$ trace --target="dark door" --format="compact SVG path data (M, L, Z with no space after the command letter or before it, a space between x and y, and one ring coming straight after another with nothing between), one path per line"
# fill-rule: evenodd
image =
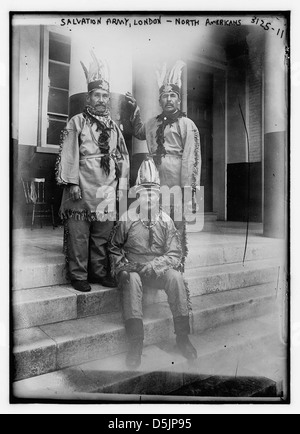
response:
M188 68L187 87L187 114L189 118L193 120L200 132L202 165L201 172L201 186L204 186L204 192L205 196L204 209L205 212L213 212L213 151L212 147L213 143L212 136L213 102L213 75L210 73L200 71L198 64L190 64Z

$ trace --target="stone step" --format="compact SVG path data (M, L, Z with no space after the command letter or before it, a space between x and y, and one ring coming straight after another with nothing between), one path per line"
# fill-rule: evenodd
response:
M212 389L211 384L218 384L219 392L218 398L222 392L219 385L223 385L224 395L228 396L229 389L240 397L259 395L265 395L267 389L272 389L272 395L279 396L282 392L279 386L285 374L284 370L286 349L278 340L278 317L273 314L240 321L203 331L199 334L195 334L190 338L198 352L198 360L188 364L177 350L174 339L144 348L141 367L133 372L127 369L125 363L125 353L64 369L32 378L15 382L13 386L13 394L16 399L50 399L61 400L65 399L78 400L120 400L125 395L131 394L131 399L135 400L135 394L140 401L144 395L154 395L157 401L160 395L179 396L179 392L194 400L196 390L200 397L205 390L207 395ZM233 384L228 390L228 381L239 381L238 391ZM190 387L188 391L181 389ZM261 353L265 354L262 361Z
M89 293L81 293L73 289L72 286L68 285L45 287L14 291L12 299L13 303L13 317L15 329L22 329L80 318L119 311L120 311L120 295L118 289L114 288L105 288L100 285L92 284L92 291Z
M44 374L68 367L103 358L124 352L126 348L125 332L121 313L111 313L35 327L16 331L14 337L13 365L15 370L14 375L15 381ZM275 293L272 285L261 285L254 287L200 296L192 298L193 306L192 327L194 333L199 333L210 328L235 321L260 316L274 309ZM173 323L168 303L160 303L145 307L145 344L149 345L169 339L174 335Z
M201 245L201 240L197 239L197 237L189 239L188 247L189 249L189 254L187 259L186 268L188 270L199 267L204 267L216 265L235 264L243 264L245 248L244 242L234 242L234 237L230 237L222 243L215 242L207 244L205 241ZM271 240L267 243L264 239L264 242L253 242L248 244L245 259L245 263L255 261L259 261L273 258L280 262L283 262L285 258L284 253L284 248L282 242L277 240Z
M23 255L15 258L13 270L13 290L28 289L42 287L48 287L54 285L63 285L67 283L66 274L66 266L64 257L60 250L58 254L53 252L41 257ZM242 264L244 253L244 242L234 242L234 237L229 236L227 241L220 243L211 241L212 237L203 235L199 239L199 233L197 237L189 238L189 253L186 265L186 270L192 270L193 268L204 267L215 265L232 264ZM280 261L284 260L282 246L282 242L275 240L265 241L263 242L255 242L249 243L246 258L246 262L258 261L272 258L276 258ZM279 255L280 251L283 254Z
M185 217L186 217L187 227L186 225L187 233L189 234L193 233L206 232L212 230L210 229L215 230L215 223L217 220L217 213L206 213L204 214L199 212L195 215L196 214L187 213Z
M193 214L190 212L185 213L185 217L188 225L193 226L197 221L202 222L216 222L217 220L217 213L213 212L208 212L202 213L199 211L195 214Z
M13 269L13 281L12 290L26 289L49 286L66 284L68 281L66 277L66 267L64 258L61 254L56 256L47 258L46 262L39 263L34 260L28 263L26 261L26 257L17 261Z
M45 287L13 291L13 309L14 329L20 329L27 328L85 317L120 311L120 293L118 289L105 288L99 285L92 285L91 293L81 293L76 291L69 285ZM188 281L191 297L212 293L253 286L267 283L271 283L275 290L278 284L278 264L272 260L253 262L246 263L245 266L238 264L231 264L220 266L205 267L192 270L186 273L186 280ZM146 288L144 300L145 306L155 303L167 301L167 297L164 291Z

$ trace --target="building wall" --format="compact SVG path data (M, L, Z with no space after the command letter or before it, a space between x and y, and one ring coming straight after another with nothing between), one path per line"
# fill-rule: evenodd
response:
M228 90L227 97L227 114L228 136L227 161L230 164L242 163L247 161L246 134L240 107L243 113L246 119L247 114L246 103L246 81L245 56L242 56L229 62L228 73L228 81L227 86Z
M248 72L249 92L249 132L251 140L250 141L250 162L254 163L258 162L262 162L262 144L263 130L262 121L263 117L262 102L262 75L256 71L252 68L249 68Z
M226 124L226 70L222 71L219 71L214 74L214 93L213 97L214 101L213 112L213 211L217 213L218 220L226 220L226 191L227 187L226 182L227 156Z
M263 121L263 109L262 102L263 98L262 71L256 58L256 63L250 62L251 51L246 50L250 47L245 47L246 53L230 60L228 75L228 131L227 174L227 219L234 221L249 221L262 222L262 192L263 188L262 173L262 151L263 141L262 137ZM246 129L248 133L249 144L247 138Z
M249 58L247 54L243 53L235 58L229 58L227 72L227 93L225 93L226 83L226 71L215 74L214 97L214 143L213 156L214 160L213 183L213 207L221 220L226 219L226 200L231 209L233 204L244 203L240 200L238 192L247 189L244 164L247 164L247 144L245 130L239 106L240 104L246 120L250 138L250 161L254 164L262 163L262 71L256 68L249 68ZM49 195L54 197L55 207L58 211L61 192L55 185L54 170L56 155L37 152L38 137L40 69L40 26L19 26L14 28L13 35L13 137L14 183L14 227L21 227L26 224L24 216L24 197L20 180L21 176L28 177L33 176L46 177L49 185ZM140 74L136 64L133 68L133 85L136 96L145 99L144 86L145 79L150 80L149 68L145 62L146 73ZM257 166L254 170L257 183L251 183L251 188L254 192L254 203L261 204L261 184L260 171ZM146 95L146 101L139 101L141 108L151 106L156 113L159 108L156 95L152 92ZM243 187L239 190L232 187L237 183L242 183ZM240 219L239 215L229 214L231 219ZM255 212L255 216L261 216L259 205ZM147 89L153 89L153 82L147 84ZM153 113L143 113L147 119ZM225 179L228 170L230 179ZM138 147L141 153L141 142ZM134 159L138 162L138 154ZM243 209L241 215L246 215ZM238 53L234 48L233 53Z
M26 206L21 178L41 177L46 179L47 195L54 204L56 222L60 223L58 213L63 190L56 185L55 176L55 166L57 155L56 149L49 153L47 149L39 148L39 135L40 95L40 77L42 73L41 60L41 35L42 29L39 25L13 26L13 111L12 115L13 121L13 144L12 142L14 167L13 192L13 227L18 228L28 226L30 219L31 208ZM123 59L126 63L126 68L118 83L117 78L119 69L115 68L115 78L113 82L111 109L113 118L118 124L122 124L124 135L129 151L131 151L131 137L128 132L128 114L126 110L125 98L120 96L119 92L131 91L132 84L131 79L132 66L130 56L128 60L123 48ZM82 68L79 62L79 68L74 68L73 73L72 90L73 94L78 90L75 86L77 75L83 90L86 85ZM73 103L71 111L75 108ZM120 61L120 56L116 59Z
M233 54L237 53L236 57L230 58L228 64L228 164L242 163L248 161L248 154L246 133L241 112L239 105L240 105L246 122L246 127L248 130L250 145L250 163L262 162L262 131L263 127L262 123L263 115L263 87L262 64L261 53L257 53L256 44L262 44L255 33L255 39L249 37L240 55L238 49L232 50Z
M55 185L54 172L56 155L36 152L37 148L38 138L40 67L40 26L15 26L13 29L12 41L13 45L13 68L12 91L13 100L12 111L12 134L13 178L13 227L18 228L28 226L30 219L31 208L26 205L24 193L21 178L41 177L46 178L47 195L52 200L53 197L56 220L59 223L58 212L61 194L61 190Z
M37 145L38 129L39 94L40 60L40 26L19 26L20 38L19 77L19 106L14 108L19 110L19 123L18 140L20 145Z

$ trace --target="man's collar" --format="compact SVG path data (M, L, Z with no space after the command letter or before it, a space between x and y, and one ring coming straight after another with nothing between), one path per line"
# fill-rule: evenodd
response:
M105 112L100 112L93 107L89 105L88 104L85 108L85 112L86 111L91 115L95 117L102 118L110 119L110 112L108 108Z
M109 109L105 112L107 113L98 114L97 110L90 106L86 106L83 112L84 117L89 118L90 122L98 124L103 127L105 127L108 129L114 129L114 125L115 125L111 117Z
M186 117L186 114L181 111L182 110L178 110L172 113L167 113L163 112L159 115L157 116L157 120L162 121L174 122L178 120L178 119L182 117Z

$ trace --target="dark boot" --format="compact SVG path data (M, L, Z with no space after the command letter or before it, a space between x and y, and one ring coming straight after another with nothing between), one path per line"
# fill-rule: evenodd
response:
M117 286L117 283L115 279L114 279L110 276L106 276L102 278L89 278L89 282L92 283L101 285L105 287L114 288L118 287Z
M141 364L141 358L143 349L144 333L143 320L134 318L126 321L125 324L126 333L129 341L129 346L127 355L126 360L126 364L128 368L133 369L137 369Z
M189 339L188 335L190 334L190 330L189 317L181 316L183 317L178 317L174 319L175 332L176 336L176 340L178 348L184 357L189 360L193 360L197 359L197 351L192 344Z
M74 289L81 292L90 292L91 290L91 288L88 282L84 280L82 281L76 280L72 280L71 283Z
M101 282L102 286L112 288L117 288L118 285L117 284L116 280L110 276L107 276L101 280L103 281Z

